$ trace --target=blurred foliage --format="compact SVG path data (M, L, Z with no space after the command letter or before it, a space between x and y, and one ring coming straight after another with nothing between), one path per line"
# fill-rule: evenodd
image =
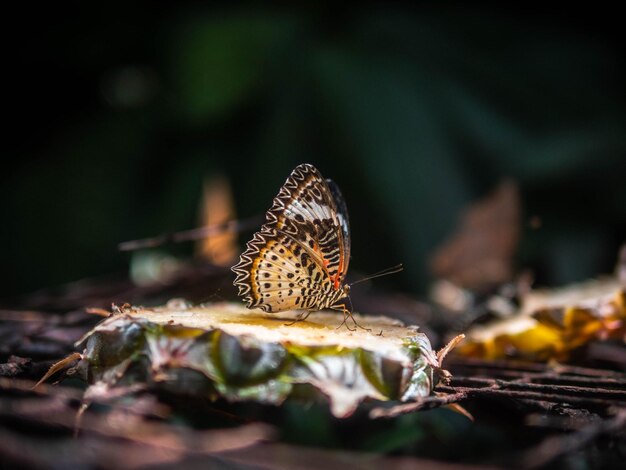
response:
M618 244L626 238L626 150L623 49L616 16L606 11L559 11L556 15L443 5L325 9L321 7L211 7L188 1L162 6L108 2L100 6L80 4L17 9L8 16L29 27L5 41L10 82L7 112L10 121L1 190L5 279L0 288L1 298L88 276L127 269L128 255L115 252L117 242L195 226L204 177L223 172L231 178L241 218L265 211L292 167L310 161L342 187L352 217L353 267L367 273L402 261L407 268L402 275L379 281L419 292L427 287L427 257L452 229L462 208L489 191L505 176L519 182L527 216L539 216L543 228L524 234L518 264L535 268L540 282L556 285L611 270Z

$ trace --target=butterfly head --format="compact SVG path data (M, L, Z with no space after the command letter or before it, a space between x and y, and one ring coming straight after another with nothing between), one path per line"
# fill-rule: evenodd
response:
M344 297L349 297L351 287L349 284L345 284L342 288L341 290Z
M346 309L352 312L352 304L350 296L350 285L346 284L339 289L335 293L330 299L329 304L327 308L342 310ZM350 305L350 308L347 306Z

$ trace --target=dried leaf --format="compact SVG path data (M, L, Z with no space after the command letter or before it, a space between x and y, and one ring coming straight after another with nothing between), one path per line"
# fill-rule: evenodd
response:
M504 181L486 198L474 204L465 211L455 234L436 251L430 262L431 270L437 278L448 280L458 286L475 291L482 291L511 280L513 275L512 264L520 234L521 204L517 185L511 181Z
M82 358L81 354L77 352L71 354L63 359L53 364L42 378L37 382L33 388L37 387L44 382L53 375L59 371L69 367L69 365Z
M211 227L224 225L235 218L235 212L231 189L228 180L224 177L216 177L204 183L201 213L201 226ZM225 230L221 233L208 236L198 241L196 249L197 256L211 263L221 266L231 266L238 255L237 240L237 232L233 230Z

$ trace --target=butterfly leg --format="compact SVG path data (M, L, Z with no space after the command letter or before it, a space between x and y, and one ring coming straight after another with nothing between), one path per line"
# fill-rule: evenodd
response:
M361 329L368 332L373 331L369 328L366 328L362 326L357 322L352 313L343 303L342 308L342 312L344 316L342 323L336 328L338 329L345 325L349 331L356 331L357 329ZM347 322L348 319L350 319L354 326L352 329Z
M355 328L350 328L346 322L349 317L349 316L347 312L349 311L344 307L343 311L342 309L343 316L343 320L342 323L335 329L340 329L344 324L349 331L354 331L357 329Z
M291 326L298 322L305 321L312 312L313 311L308 310L299 314L296 318L296 319L288 323L283 324L286 326Z

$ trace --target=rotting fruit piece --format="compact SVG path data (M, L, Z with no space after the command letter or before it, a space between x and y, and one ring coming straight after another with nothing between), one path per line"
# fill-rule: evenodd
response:
M567 359L573 350L595 339L624 339L626 332L626 285L622 280L611 278L570 285L562 289L532 291L523 299L521 309L512 317L483 326L476 326L469 331L467 339L455 353L465 356L487 359L501 359L509 357L534 361L561 360Z
M441 361L450 348L444 348L439 354L433 351L428 338L415 327L406 327L387 317L356 316L358 322L372 331L337 329L337 314L333 312L314 312L307 320L286 326L299 312L284 312L278 317L267 317L264 313L248 309L239 304L225 303L210 304L200 307L188 307L182 302L170 302L166 307L151 309L129 308L116 312L101 322L77 344L85 343L85 348L76 367L90 383L85 396L96 396L98 391L119 387L134 390L139 386L164 387L184 393L197 393L216 398L221 397L233 401L249 400L269 404L280 404L297 389L299 398L315 399L321 395L327 397L333 416L349 417L363 399L413 401L428 396L439 381L449 380L450 374L441 368ZM61 361L43 380L67 365Z

